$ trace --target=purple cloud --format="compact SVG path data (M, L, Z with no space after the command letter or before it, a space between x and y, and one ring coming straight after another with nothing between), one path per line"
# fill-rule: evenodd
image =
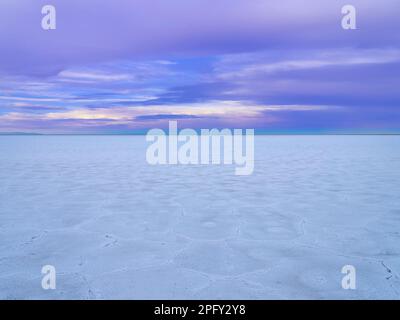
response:
M134 130L165 123L169 119L179 119L192 127L229 126L282 130L353 129L400 130L400 94L398 89L400 84L400 22L397 17L400 7L399 0L352 0L357 10L357 30L343 30L341 26L343 1L293 0L174 0L166 1L124 0L106 1L51 0L3 0L0 4L0 131L67 132L104 132ZM57 30L44 31L41 27L41 7L48 3L57 8ZM225 108L230 102L235 108Z

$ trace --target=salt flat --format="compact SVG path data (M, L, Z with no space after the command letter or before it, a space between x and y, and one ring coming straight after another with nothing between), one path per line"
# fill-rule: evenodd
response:
M400 136L256 136L254 173L249 176L234 176L233 166L150 166L145 161L146 143L144 136L0 136L0 299L233 299L369 299L400 299ZM41 289L41 267L48 264L55 266L57 273L57 290ZM357 271L357 290L344 290L341 286L343 265L353 265Z

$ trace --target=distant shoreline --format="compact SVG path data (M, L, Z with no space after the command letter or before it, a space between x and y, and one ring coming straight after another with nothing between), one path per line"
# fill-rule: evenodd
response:
M396 136L400 135L400 133L259 133L255 132L255 136ZM74 133L69 134L65 134L59 133L61 134L53 133L49 134L35 133L0 133L0 137L3 136L146 136L146 133L125 133L121 134L105 133L104 134L100 133L84 134L80 133L72 134Z

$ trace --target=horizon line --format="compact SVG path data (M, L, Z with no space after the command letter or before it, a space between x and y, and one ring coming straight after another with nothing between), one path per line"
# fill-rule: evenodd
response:
M315 135L322 136L324 135L329 136L370 136L395 136L400 135L400 132L396 133L367 133L369 132L361 133L352 133L348 132L340 133L323 133L319 132L301 133L284 133L286 132L278 133L259 133L255 132L254 135L257 136L305 136L307 135L311 136ZM13 133L4 133L0 132L0 136L146 136L148 133L21 133L17 132ZM170 135L167 131L164 135Z

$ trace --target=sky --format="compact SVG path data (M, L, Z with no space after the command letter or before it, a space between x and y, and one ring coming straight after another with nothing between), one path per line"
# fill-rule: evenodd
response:
M178 120L178 128L253 128L260 132L373 133L400 133L400 0L328 0L117 0L0 0L0 133L20 132L39 133L132 133L153 128L166 128L169 120ZM342 6L350 4L356 8L357 30L342 29ZM42 30L42 7L49 4L56 8L56 30Z

